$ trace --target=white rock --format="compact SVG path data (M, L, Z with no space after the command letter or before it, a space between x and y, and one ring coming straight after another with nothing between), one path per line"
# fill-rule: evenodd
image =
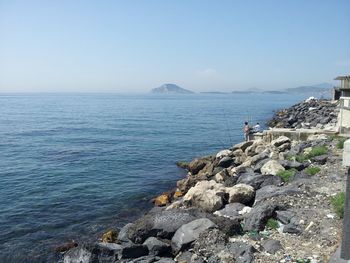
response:
M225 150L223 150L217 153L216 158L220 158L225 157L231 154L233 152L227 149Z
M209 181L202 181L198 182L195 186L189 189L189 190L183 198L184 204L197 206L207 212L213 212L219 209L223 206L223 201L220 193L225 193L225 187L221 184L217 183L213 180Z
M271 160L269 161L263 165L261 169L261 173L264 175L270 174L275 175L280 171L284 171L285 169L280 163L275 160Z
M252 208L248 206L245 206L242 210L237 213L241 215L242 215L250 213L250 210L251 212Z

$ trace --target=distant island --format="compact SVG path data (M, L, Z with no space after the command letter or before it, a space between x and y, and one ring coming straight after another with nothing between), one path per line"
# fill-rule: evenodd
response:
M189 90L185 89L184 89L175 84L163 84L163 85L157 88L152 89L151 92L151 93L156 94L191 94L195 93Z

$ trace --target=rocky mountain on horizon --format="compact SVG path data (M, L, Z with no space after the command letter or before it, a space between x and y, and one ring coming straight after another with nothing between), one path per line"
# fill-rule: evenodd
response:
M175 84L163 84L163 85L157 88L152 89L151 92L151 93L158 94L191 94L195 93L189 90L185 89L184 89Z

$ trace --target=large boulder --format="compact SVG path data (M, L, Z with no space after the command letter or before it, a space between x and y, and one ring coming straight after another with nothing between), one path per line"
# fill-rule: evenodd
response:
M274 160L271 160L267 162L261 167L261 173L265 175L267 174L278 175L276 174L280 171L284 171L285 169L278 161Z
M150 254L155 255L163 256L164 255L170 255L171 249L170 245L154 237L150 237L142 244L146 246L147 246L148 249Z
M199 212L195 210L182 210L172 209L148 214L137 220L127 228L127 238L136 243L143 243L146 239L150 237L171 238L177 229L184 224L185 224L194 220L200 216Z
M228 188L226 188L226 193L230 194L229 195L229 203L236 203L249 204L254 199L255 191L253 187L249 185L245 184L237 184L232 187Z
M218 166L223 168L227 168L228 167L233 163L233 159L231 157L225 156L227 157L224 157L219 161Z
M227 149L225 150L223 150L219 152L216 154L216 158L222 158L228 156L230 156L232 153L232 151Z
M207 212L213 212L219 209L223 206L224 202L223 201L223 197L225 193L225 187L221 184L216 183L213 179L210 181L201 181L199 182L187 192L183 199L184 203L188 206L195 206Z
M228 204L222 209L215 212L214 211L214 215L215 215L228 218L231 219L242 219L241 213L240 213L244 208L246 206L240 203L231 203L229 204Z
M245 142L242 142L237 144L232 147L232 151L235 151L239 149L243 151L244 152L247 148L247 147L251 146L254 142L255 141L249 141Z
M244 224L244 230L247 231L260 231L264 229L266 223L269 218L273 217L274 213L278 207L276 204L268 203L261 203L263 204L259 204L253 208L247 216L247 217Z
M172 241L172 247L175 252L177 252L184 248L190 244L198 238L200 234L208 230L208 229L215 228L216 226L212 221L206 218L201 218L193 221L189 223L182 225L175 233L171 241Z
M273 185L267 185L263 187L256 191L255 196L255 203L258 203L266 199L277 196L299 194L303 191L299 189L297 185L291 184L282 187L280 187Z
M195 159L189 163L188 168L189 172L194 175L196 174L206 166L208 162L208 159L206 158L197 158Z
M271 145L276 146L274 147L278 147L286 143L291 143L291 142L290 138L289 138L285 136L281 136L276 139L271 141Z

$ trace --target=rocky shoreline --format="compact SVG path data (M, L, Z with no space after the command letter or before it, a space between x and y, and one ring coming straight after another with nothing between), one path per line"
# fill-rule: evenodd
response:
M92 263L109 262L162 263L179 262L183 263L226 262L326 262L336 249L341 237L341 214L336 211L332 205L332 201L338 193L344 191L346 178L345 169L341 167L341 138L322 135L310 135L307 141L293 141L283 135L269 143L261 139L237 144L216 154L195 159L189 163L179 163L180 166L188 170L188 177L178 181L176 189L162 194L154 199L155 207L144 216L118 230L114 229L105 233L100 240L89 244L66 244L56 251L62 255L61 263L86 262ZM314 99L313 104L299 107L316 107L318 116L329 117L335 114L336 109ZM292 106L293 110L286 110L283 119L278 112L270 124L275 127L299 108ZM296 121L291 123L287 121L288 125L297 127L309 119L300 117L304 113L310 113L301 109Z

